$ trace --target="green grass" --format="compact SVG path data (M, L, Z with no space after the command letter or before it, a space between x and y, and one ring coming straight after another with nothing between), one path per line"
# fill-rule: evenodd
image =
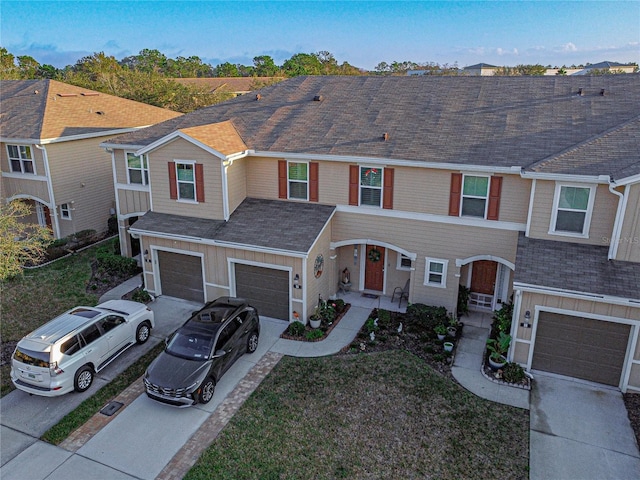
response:
M139 359L111 382L103 387L88 399L81 403L78 407L61 419L61 421L44 433L41 439L50 443L57 445L69 436L69 434L82 425L101 409L110 401L140 377L154 358L163 350L164 344L161 342L150 351Z
M382 353L309 359L285 357L246 402L185 478L189 480L214 478L219 479L330 479L467 478L480 479L487 478L528 478L529 440L529 415L526 411L480 399L431 369L420 359L405 351L394 350Z

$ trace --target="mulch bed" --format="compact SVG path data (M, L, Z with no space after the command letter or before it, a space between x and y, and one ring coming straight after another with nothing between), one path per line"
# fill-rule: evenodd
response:
M636 441L639 446L640 444L640 393L624 393L623 396L624 402L627 409L628 415L631 425L636 437Z
M324 340L335 327L344 316L350 308L352 304L345 304L343 310L337 315L335 320L329 325L321 324L319 329L324 333L321 337L313 339L306 339L306 333L313 330L308 323L302 336L293 336L286 333L286 329L280 336L280 338L298 341L309 342L316 342Z

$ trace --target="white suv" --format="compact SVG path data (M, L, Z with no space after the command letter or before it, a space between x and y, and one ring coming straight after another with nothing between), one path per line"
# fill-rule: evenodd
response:
M123 300L111 300L94 307L76 307L55 318L29 334L19 341L12 357L11 379L17 388L31 394L46 396L58 396L74 390L84 392L92 384L95 373L101 370L132 345L146 343L154 326L154 313L142 303Z

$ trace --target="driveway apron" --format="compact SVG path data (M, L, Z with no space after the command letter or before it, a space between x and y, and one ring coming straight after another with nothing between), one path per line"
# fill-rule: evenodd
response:
M588 480L640 478L640 456L621 393L617 390L537 373L531 394L530 417L531 424L530 441L530 480L555 479L575 479Z

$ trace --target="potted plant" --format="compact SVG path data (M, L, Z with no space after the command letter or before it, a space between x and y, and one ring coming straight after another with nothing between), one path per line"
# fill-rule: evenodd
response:
M452 352L454 345L452 342L444 342L443 346L445 352Z
M487 349L490 353L489 358L489 365L493 370L497 370L505 366L507 362L506 356L511 342L511 336L501 331L496 339L487 339Z
M454 315L449 315L449 325L447 328L447 332L449 336L454 337L456 336L459 325L457 317Z
M434 329L435 333L437 334L438 340L442 341L443 340L445 339L447 331L447 327L443 324L438 324Z
M313 313L309 318L309 322L311 327L315 329L319 328L321 324L321 318L319 314Z

